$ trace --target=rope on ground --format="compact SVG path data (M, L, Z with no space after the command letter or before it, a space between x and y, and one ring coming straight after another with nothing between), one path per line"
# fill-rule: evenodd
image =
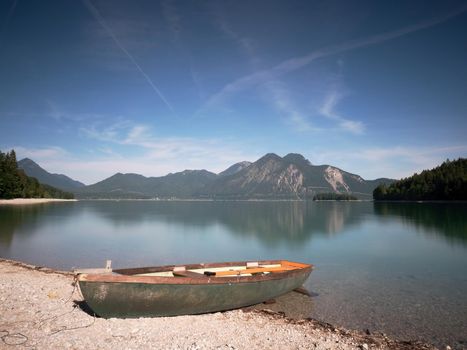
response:
M71 301L71 300L73 296L75 291L78 284L78 280L77 276L75 276L72 283L73 287L73 289L71 293L71 294L68 299L63 302L66 303L70 301Z
M40 319L36 322L34 323L39 326L39 330L45 322L51 320L56 319L65 315L71 313L76 309L77 305L75 303L72 310L61 314L48 317ZM77 276L75 276L75 277L72 284L73 285L73 289L70 295L63 303L65 304L71 301L76 289L77 283ZM52 311L58 310L58 308L56 308Z
M40 329L45 322L57 319L73 312L77 307L77 305L73 305L73 307L71 311L64 312L64 313L41 319L38 320L40 321L35 322L35 325L37 325L39 329Z
M96 318L94 313L93 317L93 321L86 325L73 327L60 326L63 328L54 330L48 335L54 335L60 332L65 331L80 329L85 328L91 327L95 322Z
M97 315L93 314L93 321L86 325L73 327L60 326L59 328L55 329L53 329L51 333L47 334L50 336L50 335L54 335L60 332L65 331L74 330L78 329L91 327L95 322L96 316ZM55 320L61 317L74 311L79 306L75 304L72 310L59 315L57 315L47 318L43 319L39 321L39 329L45 321L49 321L55 319ZM75 276L73 283L73 288L72 292L70 296L64 303L68 303L72 298L75 291L77 290L78 280L77 276Z
M12 346L24 345L30 339L22 333L18 332L14 333L10 333L10 331L4 329L0 331L0 338L3 343L7 345ZM32 323L33 326L37 326L39 330L46 322L58 319L66 315L71 313L77 309L78 305L76 304L72 306L72 310L65 312L61 314L50 316L51 317L42 318L37 321L29 320L25 320L7 323L2 326L9 325L20 323ZM60 332L65 331L73 330L91 327L95 322L97 316L93 313L93 320L88 324L81 326L72 327L60 326L59 328L53 329L50 333L46 334L49 336L54 335ZM70 295L63 303L66 304L72 300L74 294L77 289L78 281L76 275L73 282L73 289ZM57 310L58 308L54 309Z
M0 338L4 344L8 345L13 346L21 345L27 342L29 339L27 336L21 333L11 333L10 335L10 332L6 330L0 330L0 334L3 333L5 334L0 335Z

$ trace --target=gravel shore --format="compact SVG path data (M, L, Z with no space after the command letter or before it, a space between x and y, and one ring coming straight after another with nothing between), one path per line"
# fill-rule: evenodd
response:
M0 205L20 205L39 204L53 202L63 202L78 201L75 199L66 199L44 198L16 198L14 199L0 199Z
M381 334L370 334L338 328L312 319L292 320L274 311L258 310L258 307L219 313L191 316L130 319L104 319L92 316L90 311L86 311L86 306L78 289L74 287L74 278L71 273L54 271L7 260L0 259L0 349L45 349L55 348L84 349L140 349L144 348L165 349L418 349L436 349L431 346L416 342L403 342L392 340ZM264 310L270 305L264 304Z

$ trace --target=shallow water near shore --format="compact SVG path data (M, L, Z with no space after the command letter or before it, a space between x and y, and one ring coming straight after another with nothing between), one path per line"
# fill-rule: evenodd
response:
M0 206L0 256L33 264L68 270L74 267L103 267L106 259L112 259L113 267L122 267L217 261L275 259L286 259L313 263L316 268L305 286L314 293L306 308L310 316L339 326L383 332L402 339L420 339L440 346L447 344L457 348L467 347L467 204L458 203L286 202L111 201L82 201L69 203L54 203L15 207ZM289 301L287 308L304 309L302 302Z

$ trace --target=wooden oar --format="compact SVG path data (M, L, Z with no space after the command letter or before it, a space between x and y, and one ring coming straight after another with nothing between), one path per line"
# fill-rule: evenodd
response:
M172 272L175 277L182 277L201 278L205 278L207 277L203 274L202 274L187 270L181 270L177 271L175 270Z
M293 266L281 266L279 267L266 267L252 268L240 270L218 271L215 272L215 276L223 276L234 275L251 274L265 272L283 272L297 269L297 267Z

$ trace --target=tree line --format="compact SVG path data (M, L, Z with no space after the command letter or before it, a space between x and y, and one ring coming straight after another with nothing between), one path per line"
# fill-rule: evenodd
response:
M315 195L314 194L313 200L334 200L341 201L358 200L358 198L353 195L345 193L346 194L339 193L335 193L329 192L331 193L319 193Z
M35 178L27 176L22 169L18 169L15 150L10 150L12 151L4 153L0 150L0 199L25 198L54 198L73 199L74 195L71 193L63 191L48 185L42 184Z
M374 200L408 200L412 201L425 200L467 200L467 159L463 158L457 160L451 161L449 159L439 166L430 170L425 170L420 173L393 183L388 186L384 184L379 185L373 192L373 196Z

